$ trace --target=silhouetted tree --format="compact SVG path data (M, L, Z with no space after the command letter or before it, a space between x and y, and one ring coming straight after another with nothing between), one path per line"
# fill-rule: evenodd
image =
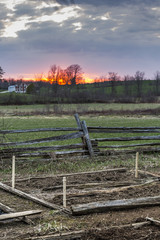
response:
M34 83L30 83L32 84L29 84L26 90L27 95L28 94L32 94L35 93L35 87Z
M133 77L128 75L125 75L124 78L124 89L125 97L127 97L131 95L131 82L133 79Z
M0 68L0 80L2 78L5 72L3 70L1 66Z
M142 95L142 80L144 80L144 77L145 73L143 72L137 71L134 77L135 82L136 80L137 92L137 97L141 97Z
M157 96L159 96L159 92L160 78L160 73L158 70L155 75L155 79L156 83L155 81L156 85L155 83L156 88L156 92L155 90Z
M51 66L48 74L48 79L50 83L51 83L53 88L54 94L55 99L57 99L57 97L58 87L60 82L62 69L61 70L60 66L56 66L55 64Z
M116 82L120 80L120 76L118 76L118 74L114 72L110 72L108 73L109 75L109 79L111 84L112 94L113 98L116 94L116 88L115 85L116 87Z
M81 69L80 65L76 64L72 64L74 65L71 65L68 67L67 68L65 71L67 76L67 82L72 85L77 85L75 84L81 83L83 78L82 77L82 67Z

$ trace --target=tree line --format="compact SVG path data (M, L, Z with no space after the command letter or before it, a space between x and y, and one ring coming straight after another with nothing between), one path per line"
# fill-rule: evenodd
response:
M137 71L133 76L125 75L123 78L118 75L118 73L112 72L108 73L107 77L102 77L95 79L93 83L85 83L83 76L82 68L77 64L73 64L66 68L67 69L62 69L60 66L52 65L48 73L47 80L46 78L44 82L43 75L37 76L37 81L28 81L27 94L22 94L10 93L1 95L0 100L0 104L22 104L45 103L75 103L98 102L106 103L111 102L125 102L127 103L132 102L158 102L160 94L160 72L157 71L154 76L154 79L150 80L145 78L145 72ZM23 82L23 80L16 80L12 79L8 80L2 79L4 72L2 68L0 68L0 89L7 89L9 84L10 85Z

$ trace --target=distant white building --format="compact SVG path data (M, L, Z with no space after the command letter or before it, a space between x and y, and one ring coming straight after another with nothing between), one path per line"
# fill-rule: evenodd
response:
M20 83L22 84L10 85L8 88L8 92L25 93L26 93L26 92L28 85L24 83Z
M12 85L8 87L8 92L15 92L16 90L15 85Z

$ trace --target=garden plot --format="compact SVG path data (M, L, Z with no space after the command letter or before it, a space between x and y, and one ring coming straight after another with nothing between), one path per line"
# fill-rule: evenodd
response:
M135 173L131 171L128 171L124 168L117 169L108 169L102 171L92 172L77 173L62 175L58 175L42 178L34 178L19 180L16 184L17 188L34 195L45 200L58 205L61 206L63 205L63 177L66 176L67 188L67 208L73 207L73 205L83 204L87 204L97 202L128 199L141 198L154 197L159 196L160 188L160 182L158 178L149 176L146 174L139 173L138 178L135 178ZM156 199L155 204L160 201L160 199ZM150 205L154 205L152 201Z
M18 211L35 209L39 209L43 210L40 221L34 221L35 225L34 228L28 227L18 223L14 224L16 239L41 239L42 235L44 239L66 239L90 239L94 240L99 239L122 239L124 235L126 239L132 239L131 235L146 239L145 236L154 237L151 239L157 239L160 234L160 227L156 225L152 226L151 222L147 222L146 217L152 217L155 219L159 219L160 199L157 200L156 205L152 204L148 207L141 206L133 208L123 208L119 211L115 211L112 209L105 210L100 213L95 212L81 216L75 216L55 212L34 203L28 200L18 197L3 190L0 190L2 203L8 205ZM65 175L67 182L67 209L71 210L75 206L97 202L107 202L116 200L151 197L149 198L159 197L160 188L160 184L158 176L154 176L148 173L139 173L138 178L135 178L135 173L124 168L120 168L118 169L107 169L100 171L56 175L41 177L35 177L23 179L16 179L16 188L33 196L63 208L63 178ZM0 226L0 236L3 236L5 230L3 226ZM7 225L8 230L13 228L13 225ZM12 239L12 235L8 234L8 239ZM135 228L134 223L141 224L136 227ZM77 234L81 234L79 238L75 238ZM42 229L42 232L37 232L37 229ZM64 233L64 238L62 237ZM65 233L67 237L65 238Z
M112 240L110 239L117 240L121 239L130 240L140 239L143 240L150 239L159 240L160 238L160 226L153 225L149 224L148 225L146 221L146 225L144 222L144 226L141 226L138 224L133 225L133 228L132 226L120 227L101 230L102 231L96 230L90 231L84 235L81 239L82 240L105 240Z

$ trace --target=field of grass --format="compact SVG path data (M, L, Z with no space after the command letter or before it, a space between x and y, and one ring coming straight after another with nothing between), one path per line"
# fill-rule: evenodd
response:
M18 172L24 175L29 174L33 175L42 174L68 172L72 172L92 170L101 169L108 167L119 167L126 166L124 167L134 168L135 160L135 155L123 155L121 156L110 156L98 157L93 159L89 159L76 158L72 159L64 158L60 160L54 161L45 161L47 162L37 160L29 159L25 161L25 163L18 159L17 170ZM27 129L38 128L61 127L76 127L76 122L73 116L64 116L31 116L23 117L19 116L9 117L4 117L0 118L0 130L11 129ZM98 116L83 116L79 115L81 120L85 120L88 126L124 127L129 127L133 126L135 127L160 126L160 118L158 117L147 116L140 117ZM35 139L41 137L47 137L55 135L67 134L63 132L48 133L42 132L40 133L15 134L13 135L11 134L7 136L6 141L23 141L31 139ZM155 171L160 167L159 158L159 154L145 155L144 154L141 156L140 169L149 169L152 167ZM54 142L48 145L71 144L77 142L81 142L81 140L72 139L72 140L63 141L59 142ZM0 166L1 175L11 172L11 168L6 166L4 160ZM112 134L98 134L98 137L102 137L113 136ZM97 137L97 134L90 134L91 138ZM41 144L42 147L46 144ZM10 162L11 165L11 159Z
M106 111L110 110L115 111L123 111L127 110L131 111L145 109L155 109L160 108L160 103L148 103L134 104L128 103L130 104L114 103L90 103L88 104L45 104L21 105L5 105L7 106L1 105L0 108L0 114L3 115L14 115L22 113L28 115L29 113L36 114L59 113L63 112L67 113L68 112L77 112L82 113L88 111L93 111L93 115L95 110L96 111Z
M0 130L13 129L28 129L39 128L72 127L77 127L76 122L74 116L67 116L63 115L63 116L39 116L17 117L2 117L0 120ZM79 115L81 120L85 120L88 126L92 126L115 127L156 127L160 126L160 118L158 117L145 116L141 117L129 117L107 116L83 116ZM68 133L60 132L42 132L38 133L13 134L7 135L7 141L26 141L30 139L35 139L43 137L49 137L55 135L55 136L64 134ZM106 133L97 134L93 133L89 135L92 138L100 137L98 138L108 137L112 137L116 134L104 134ZM71 139L73 140L68 140L64 141L63 140L64 144L71 144L76 142L80 142L82 140ZM127 134L124 136L133 136L136 134ZM123 134L121 133L115 136L122 136ZM51 144L60 144L55 142ZM40 144L43 145L45 144Z

